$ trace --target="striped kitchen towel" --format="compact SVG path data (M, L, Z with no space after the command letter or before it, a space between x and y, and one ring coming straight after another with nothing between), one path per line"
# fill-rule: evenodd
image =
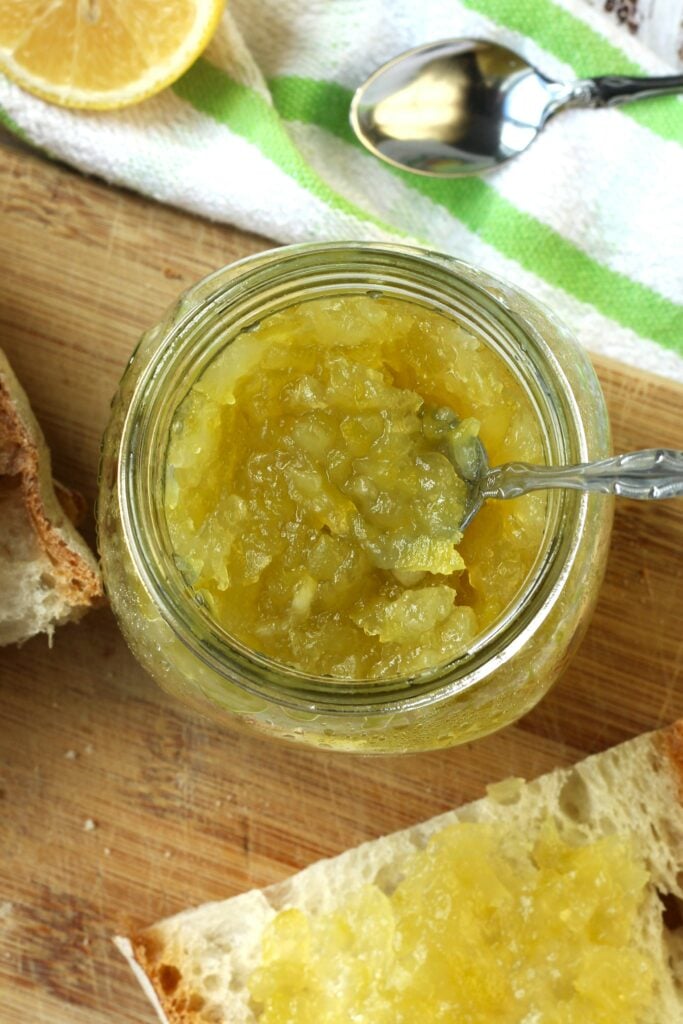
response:
M348 110L353 89L378 65L409 47L448 36L490 37L520 51L549 75L562 79L608 73L663 74L673 71L625 31L579 0L282 0L232 0L209 49L173 87L139 105L119 112L89 113L58 109L28 95L0 76L0 120L29 141L78 168L213 219L229 222L281 242L345 239L401 240L426 244L478 264L518 284L555 310L588 348L683 381L683 98L667 97L610 110L565 112L552 122L527 154L485 177L440 181L393 170L362 150L349 129Z

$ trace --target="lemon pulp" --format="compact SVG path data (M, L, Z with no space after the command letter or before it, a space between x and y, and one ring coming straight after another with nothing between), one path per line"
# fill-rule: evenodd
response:
M541 434L528 400L500 358L484 343L444 314L395 298L351 295L307 301L272 315L225 347L191 389L175 415L168 447L164 505L174 557L189 584L214 617L231 634L251 648L310 673L355 679L409 674L456 657L510 604L533 564L543 532L545 498L539 495L485 506L463 537L459 531L466 491L447 449L478 430L492 461L543 461ZM454 429L449 410L457 411L461 424Z
M561 839L552 823L546 822L534 844L494 824L461 823L445 828L403 866L401 882L388 895L374 883L346 896L336 912L310 916L295 908L277 913L264 934L261 965L251 975L248 986L259 1024L406 1024L462 1021L473 1024L637 1024L652 999L656 965L638 940L636 922L649 874L628 840L614 835L584 846L572 846Z
M3 4L0 19L0 70L26 90L58 105L81 108L113 109L137 102L156 93L180 77L206 46L217 27L225 0L109 0L12 0Z

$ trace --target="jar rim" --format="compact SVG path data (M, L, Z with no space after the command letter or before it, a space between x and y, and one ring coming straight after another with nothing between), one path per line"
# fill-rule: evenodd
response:
M118 500L124 539L143 585L164 620L186 648L228 684L296 711L325 714L385 714L417 709L477 687L520 649L542 624L558 600L577 553L585 529L588 495L551 491L546 529L536 562L512 602L464 655L407 677L347 680L308 674L252 650L226 632L195 599L172 557L163 515L155 498L163 471L170 424L179 403L219 350L240 334L280 308L324 294L378 291L454 313L490 345L496 341L494 326L508 346L501 354L517 379L535 390L532 404L545 432L549 454L567 461L584 461L588 456L587 438L579 407L560 360L535 325L522 319L506 302L506 285L483 271L443 254L397 244L350 242L292 245L259 253L213 272L183 294L170 324L138 380L122 425L118 465Z

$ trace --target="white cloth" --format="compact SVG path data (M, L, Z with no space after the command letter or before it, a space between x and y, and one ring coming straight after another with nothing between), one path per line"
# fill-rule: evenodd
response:
M360 238L416 241L464 258L520 285L552 308L589 348L683 381L683 204L683 101L676 96L608 110L563 112L553 120L527 153L483 178L446 182L397 173L364 151L352 138L347 119L350 93L376 66L410 46L449 36L491 37L518 50L552 77L568 79L592 73L669 73L674 70L582 0L425 0L419 6L408 0L233 0L204 56L175 86L132 108L101 114L60 109L30 96L0 75L0 116L32 143L80 169L215 220L226 221L282 242Z

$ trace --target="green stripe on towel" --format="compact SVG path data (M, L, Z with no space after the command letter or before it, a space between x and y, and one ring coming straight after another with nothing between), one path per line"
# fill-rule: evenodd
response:
M328 186L306 162L293 144L274 108L257 92L231 79L227 74L201 57L172 87L177 96L191 104L196 110L229 127L231 131L253 144L282 171L329 207L363 222L372 223L388 234L407 237L405 233L384 222L369 212L361 209Z
M28 137L25 132L6 112L1 106L0 109L0 124L16 135L20 139L25 142L31 144L31 141Z

